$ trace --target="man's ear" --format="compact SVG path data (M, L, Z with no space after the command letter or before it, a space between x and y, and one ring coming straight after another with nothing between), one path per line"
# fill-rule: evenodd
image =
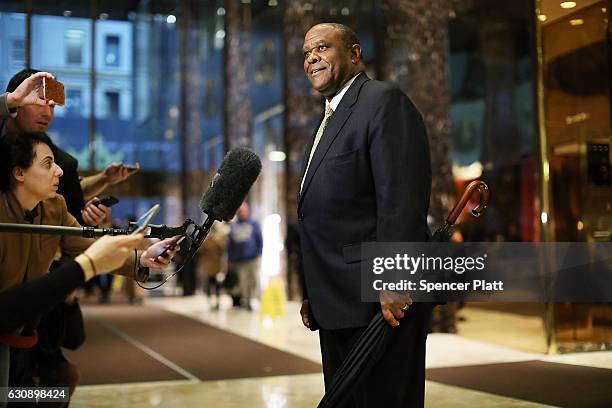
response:
M23 183L25 178L23 169L19 167L14 167L12 171L12 174L13 176L18 182Z
M350 48L349 50L351 58L351 60L354 64L358 64L361 61L362 57L362 50L360 45L358 44L353 44Z

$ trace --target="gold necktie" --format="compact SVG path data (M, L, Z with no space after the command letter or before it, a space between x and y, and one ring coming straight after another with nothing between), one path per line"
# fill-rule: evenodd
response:
M314 142L312 148L310 152L309 158L305 172L302 181L301 180L300 193L301 193L306 176L308 173L309 166L314 155L316 149L320 141L321 137L325 130L330 120L332 115L334 112L330 105L326 105L326 109L324 117L322 122L316 134Z

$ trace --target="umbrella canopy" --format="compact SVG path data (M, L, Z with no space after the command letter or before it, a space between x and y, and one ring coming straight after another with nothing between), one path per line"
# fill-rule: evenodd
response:
M332 382L319 404L317 408L329 408L338 406L350 392L372 365L376 363L385 349L385 345L393 329L385 320L381 312L377 312L352 349L349 353L336 373ZM459 200L445 220L445 224L436 230L431 240L435 242L445 242L450 239L452 227L470 198L474 191L479 191L480 203L470 211L474 217L480 217L486 208L489 197L489 188L483 181L477 180L470 183Z

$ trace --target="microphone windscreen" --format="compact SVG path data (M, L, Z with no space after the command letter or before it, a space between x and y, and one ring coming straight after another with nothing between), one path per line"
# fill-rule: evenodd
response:
M262 166L260 159L252 150L242 147L234 147L226 155L213 179L209 188L203 195L200 202L201 209L207 214L217 220L230 221L246 197L251 187L257 178L261 170Z

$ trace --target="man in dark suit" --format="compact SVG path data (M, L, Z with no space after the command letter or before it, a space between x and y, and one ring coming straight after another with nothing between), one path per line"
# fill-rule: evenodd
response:
M383 291L379 293L380 304L361 302L360 271L360 244L367 241L388 242L422 242L427 240L427 214L431 185L430 155L425 127L421 115L406 95L395 86L367 78L361 48L355 33L344 25L327 23L314 26L306 34L303 48L305 73L314 88L326 98L325 114L306 151L303 162L298 211L305 280L305 297L301 311L304 325L313 329L319 328L325 384L329 385L336 371L371 319L380 308L387 322L394 327L384 354L368 372L351 397L347 407L404 407L422 406L424 401L425 349L431 306L426 304L413 304L407 294Z

